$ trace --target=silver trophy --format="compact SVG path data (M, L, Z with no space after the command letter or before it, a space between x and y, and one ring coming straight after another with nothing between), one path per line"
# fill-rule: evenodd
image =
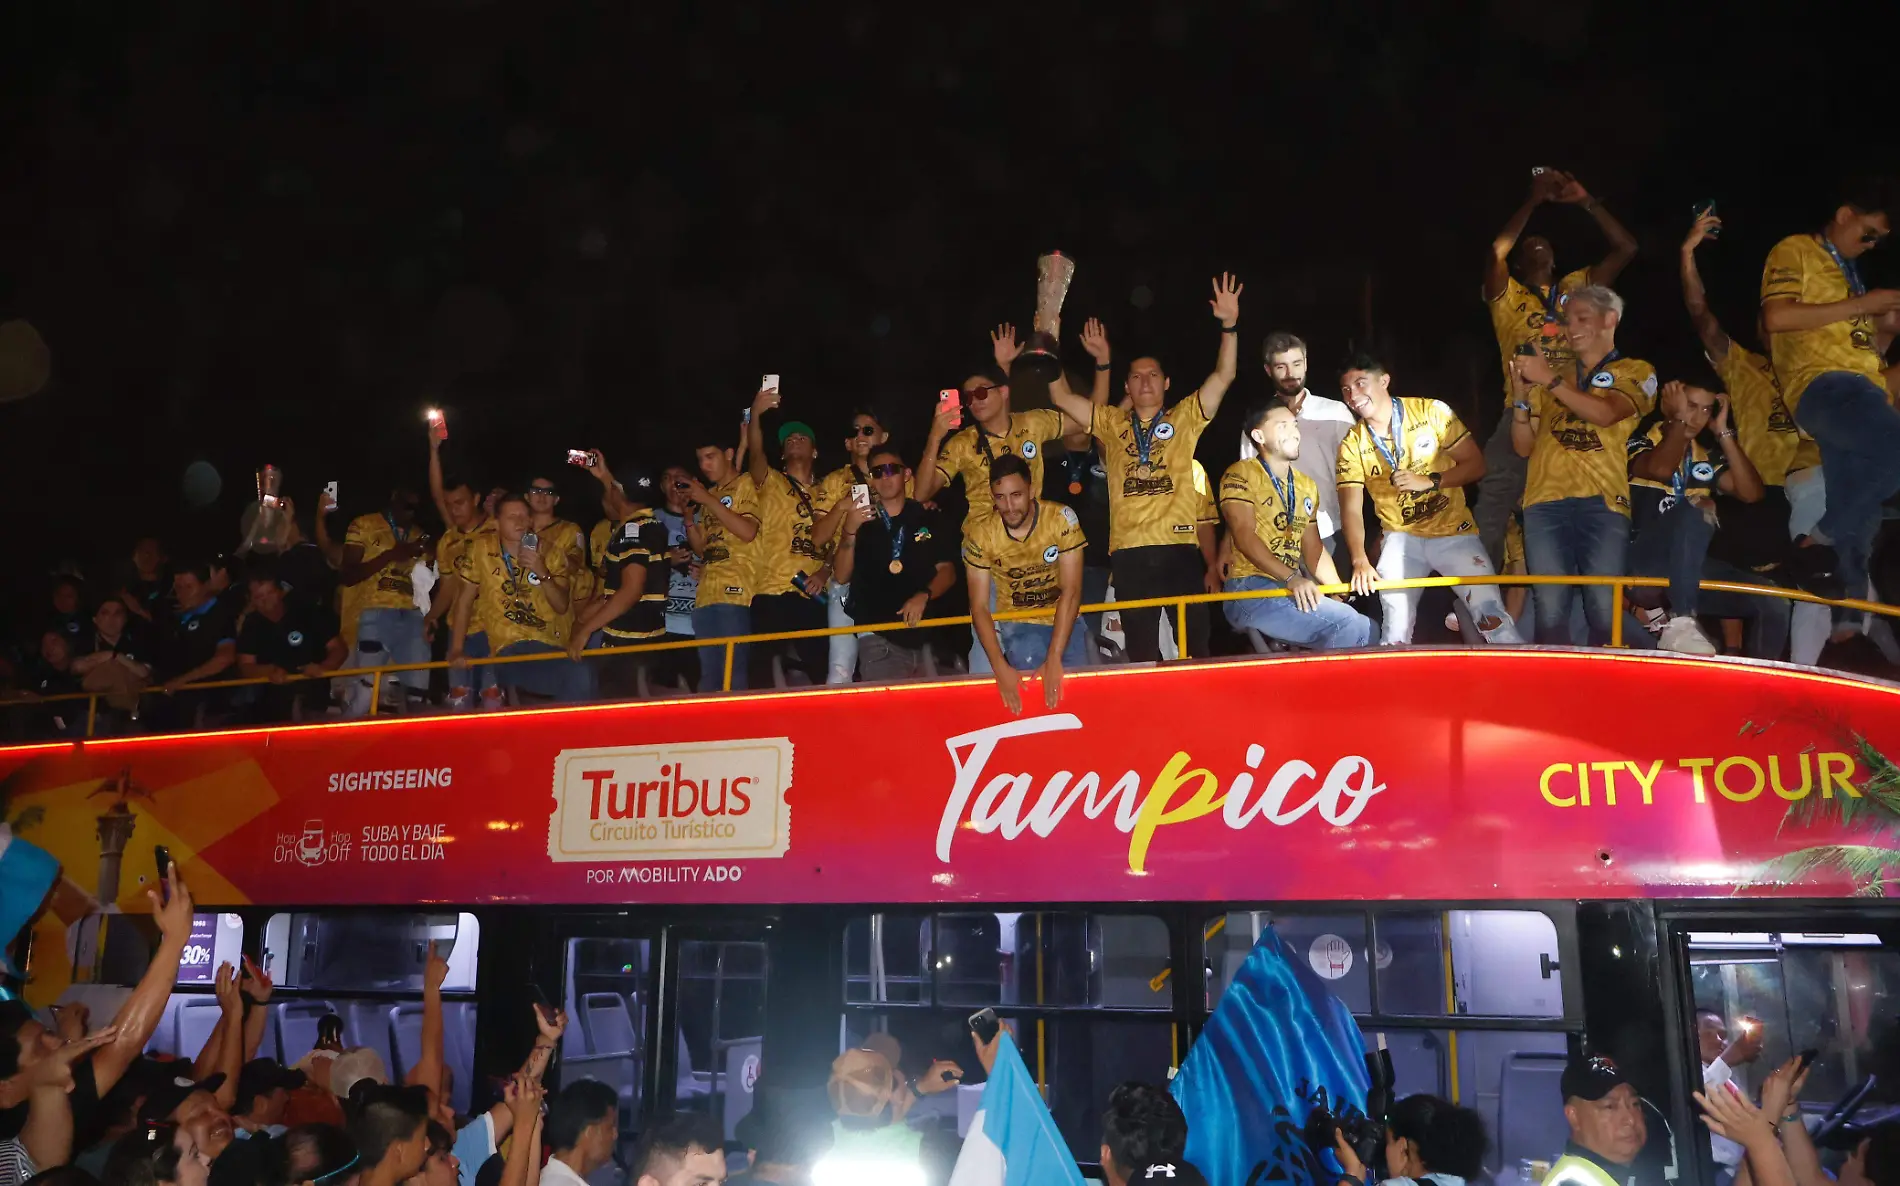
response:
M281 551L289 534L290 517L281 497L281 470L267 463L256 473L258 500L245 508L241 515L240 528L244 538L237 550L239 554L274 554Z
M1045 383L1053 381L1061 372L1058 350L1060 312L1076 270L1075 260L1061 253L1053 251L1038 257L1037 299L1033 330L1012 370Z

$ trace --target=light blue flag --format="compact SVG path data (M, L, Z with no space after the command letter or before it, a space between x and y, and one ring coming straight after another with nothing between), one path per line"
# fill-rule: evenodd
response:
M999 1042L996 1058L985 1085L979 1108L972 1120L948 1186L1085 1186L1081 1173L1010 1036L1006 1031Z
M0 972L16 977L21 974L4 955L4 949L39 911L58 874L59 864L47 851L14 836L9 825L0 822Z
M1198 1037L1170 1087L1190 1126L1186 1156L1211 1182L1240 1186L1331 1181L1332 1172L1318 1163L1302 1138L1305 1123L1322 1087L1336 1115L1346 1104L1363 1110L1371 1083L1364 1061L1363 1039L1348 1009L1270 927L1260 937Z

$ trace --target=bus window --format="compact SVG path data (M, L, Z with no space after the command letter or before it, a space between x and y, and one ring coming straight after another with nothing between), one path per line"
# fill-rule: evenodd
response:
M845 931L846 1002L856 1003L922 1004L928 1000L924 959L931 946L930 920L928 915L878 913L850 920Z
M1770 1070L1805 1049L1818 1052L1801 1097L1806 1104L1828 1106L1861 1084L1872 1071L1872 1055L1882 1019L1890 1017L1900 999L1900 953L1884 949L1875 934L1791 932L1745 933L1696 932L1689 935L1691 985L1696 1009L1715 1012L1731 1035L1746 1017L1762 1025L1762 1053L1753 1064L1732 1069L1738 1084L1753 1090Z
M570 1020L562 1040L560 1071L561 1086L590 1077L615 1088L620 1098L623 1126L630 1132L641 1106L649 987L649 940L615 937L578 937L567 940L565 959L565 1006Z
M1564 1014L1556 924L1542 912L1519 910L1455 910L1424 912L1381 912L1377 915L1379 1012L1388 1015L1462 1015L1557 1019ZM1450 992L1446 990L1446 971L1451 975Z
M1356 1015L1371 1011L1365 956L1366 921L1363 913L1316 914L1264 911L1236 911L1208 920L1204 930L1208 963L1208 1008L1211 1012L1270 923L1291 948Z
M721 1120L726 1138L732 1139L736 1123L751 1109L760 1063L764 1024L767 963L766 943L757 941L687 939L680 942L676 1038L676 1104L683 1108L704 1109Z
M1501 1184L1525 1175L1525 1162L1551 1162L1561 1155L1569 1133L1558 1083L1567 1057L1567 1037L1561 1032L1535 1032L1425 1029L1384 1031L1394 1068L1396 1098L1422 1093L1434 1094L1478 1111L1491 1141L1485 1162ZM1376 1035L1368 1031L1364 1037L1368 1050L1376 1046Z

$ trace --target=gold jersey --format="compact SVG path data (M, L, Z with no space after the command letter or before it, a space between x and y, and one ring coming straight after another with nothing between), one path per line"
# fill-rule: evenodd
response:
M1101 454L1108 473L1110 532L1109 551L1137 547L1194 544L1202 498L1194 489L1192 468L1197 441L1210 423L1197 392L1144 422L1131 410L1104 404L1093 409L1091 432L1102 444Z
M1876 348L1874 318L1864 316L1834 322L1814 329L1771 334L1771 352L1787 409L1794 411L1811 381L1832 370L1864 374L1884 391L1881 357ZM1772 249L1765 263L1761 284L1761 302L1789 298L1810 306L1841 302L1853 296L1846 274L1817 236L1804 233L1784 239Z
M1220 503L1245 502L1254 508L1254 533L1274 557L1298 572L1303 570L1302 544L1306 530L1317 522L1318 487L1312 478L1292 468L1291 502L1276 478L1270 474L1263 459L1258 456L1236 462L1225 471L1220 487ZM1256 576L1273 578L1250 561L1238 544L1233 549L1230 576L1235 579Z
M1630 511L1626 449L1630 433L1640 419L1653 408L1657 384L1654 367L1639 359L1617 358L1582 377L1582 385L1598 393L1613 390L1627 397L1635 411L1611 425L1601 428L1581 418L1543 387L1533 390L1532 415L1538 418L1522 501L1524 507L1575 497L1600 496L1608 507L1628 516Z
M1087 541L1074 510L1062 504L1038 500L1025 535L1020 539L1010 533L999 516L992 514L989 518L965 529L963 556L967 567L988 570L995 585L998 611L1047 610L1052 611L1019 621L1053 625L1053 610L1059 600L1058 568L1060 555L1083 548Z
M750 541L741 540L731 534L720 519L704 507L695 507L693 513L697 515L705 536L705 548L701 557L704 567L698 583L695 607L729 604L749 605L754 591L753 556L763 532ZM759 521L758 491L748 473L737 473L710 491L723 506L742 516Z
M961 476L968 507L965 522L965 534L975 525L994 516L994 505L989 484L992 459L1010 454L1022 457L1031 471L1030 491L1039 496L1044 482L1044 443L1064 435L1065 418L1061 413L1047 409L1010 413L1008 431L1001 435L989 434L972 422L948 437L942 445L937 463L938 474L945 485Z
M1370 496L1379 521L1385 529L1422 537L1447 537L1475 532L1462 488L1402 492L1392 481L1395 470L1424 476L1451 468L1451 461L1443 456L1470 434L1450 407L1437 399L1394 397L1397 409L1382 441L1367 422L1357 420L1340 445L1336 474L1338 487L1359 486Z

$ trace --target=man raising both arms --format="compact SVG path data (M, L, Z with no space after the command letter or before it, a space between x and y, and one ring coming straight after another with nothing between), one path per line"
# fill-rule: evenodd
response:
M1064 665L1086 665L1086 635L1074 629L1081 598L1083 533L1072 508L1038 499L1028 463L1018 456L999 457L989 469L994 513L966 530L964 548L974 633L992 668L1005 705L1014 713L1021 710L1020 671L1037 671L1044 682L1044 703L1051 709L1058 704ZM996 622L992 616L992 580L996 581L995 602L1002 611L1052 611L1033 618Z
M1237 374L1238 302L1243 285L1225 273L1214 282L1210 307L1222 330L1216 366L1193 395L1163 409L1169 382L1156 358L1134 359L1125 382L1127 407L1097 404L1072 393L1060 377L1050 387L1051 402L1072 420L1090 425L1109 472L1111 573L1118 601L1218 591L1221 580L1218 563L1206 564L1196 536L1202 497L1196 490L1193 469L1195 448ZM1158 661L1160 608L1122 610L1128 657L1133 663ZM1208 623L1205 604L1189 605L1186 616L1189 655L1207 655Z
M1826 509L1806 543L1833 547L1839 556L1836 569L1848 596L1861 597L1868 586L1868 562L1883 503L1900 487L1900 413L1891 407L1876 336L1878 319L1900 309L1900 290L1868 290L1860 277L1857 259L1891 234L1890 208L1898 204L1891 183L1880 183L1849 193L1820 232L1792 236L1778 243L1766 260L1761 285L1763 320L1785 402L1801 428L1818 443L1827 492ZM1833 610L1834 640L1845 640L1857 631L1861 612L1837 607Z
M1009 456L1020 459L1027 468L1030 497L1037 497L1043 488L1044 468L1043 444L1066 434L1064 415L1052 410L1011 411L1009 381L999 368L991 367L963 382L964 412L952 409L934 417L916 475L915 500L928 503L954 480L961 477L968 506L962 532L966 540L997 513L990 492L994 464ZM973 628L973 644L969 658L971 674L989 673L989 655ZM960 430L954 426L959 417L968 420Z
M1558 371L1566 370L1575 358L1562 315L1568 294L1589 284L1611 287L1638 250L1635 238L1570 175L1552 168L1534 173L1529 196L1493 239L1481 291L1489 309L1500 352L1507 405L1513 398L1512 358L1522 346L1533 346ZM1508 413L1485 448L1486 472L1480 485L1477 516L1481 538L1494 564L1500 563L1511 515L1519 507L1526 483L1527 465L1513 450ZM1595 265L1565 274L1558 273L1550 241L1539 235L1523 236L1536 207L1551 201L1581 206L1594 219L1610 243L1610 251Z
M1466 508L1463 489L1484 474L1485 461L1474 440L1450 408L1439 400L1391 396L1389 372L1376 359L1360 354L1341 373L1342 398L1358 420L1337 454L1337 483L1342 519L1353 562L1352 583L1355 593L1369 594L1376 580L1394 581L1437 574L1461 577L1495 575ZM1463 585L1455 588L1487 642L1507 644L1523 642L1495 585ZM1409 644L1421 589L1381 590L1384 646ZM1377 568L1367 557L1362 501L1369 493L1384 534Z
M1286 597L1236 600L1223 603L1226 616L1236 630L1254 629L1270 638L1316 649L1365 646L1371 638L1371 621L1342 602L1318 594L1318 585L1339 583L1332 557L1322 547L1316 524L1319 487L1293 464L1301 450L1300 426L1292 411L1280 403L1255 408L1247 417L1246 428L1257 454L1234 463L1222 477L1219 503L1235 549L1226 591L1286 588Z

